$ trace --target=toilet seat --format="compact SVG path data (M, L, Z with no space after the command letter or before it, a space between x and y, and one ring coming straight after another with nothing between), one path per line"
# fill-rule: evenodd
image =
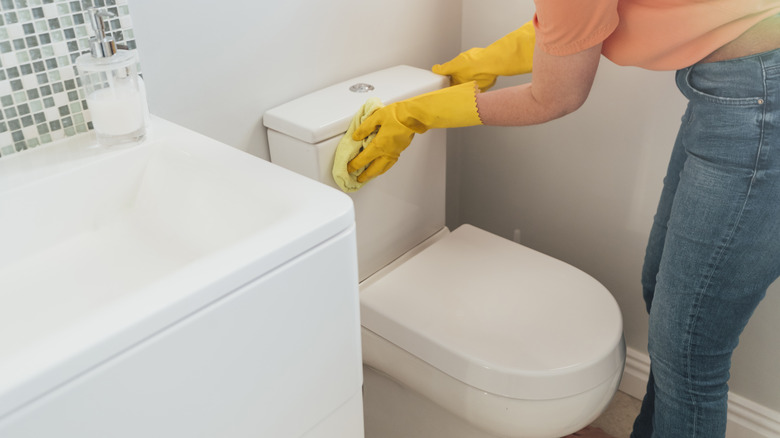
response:
M567 264L472 226L463 225L361 290L361 321L365 328L456 379L477 389L505 397L527 400L551 400L582 393L596 387L615 376L623 365L621 313L611 294L592 277Z

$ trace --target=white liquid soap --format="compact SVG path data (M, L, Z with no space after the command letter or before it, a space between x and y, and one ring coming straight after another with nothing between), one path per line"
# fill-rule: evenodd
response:
M98 135L107 136L123 136L135 133L144 128L144 112L142 95L140 91L129 86L105 88L94 91L87 98L87 103L91 112L94 129Z

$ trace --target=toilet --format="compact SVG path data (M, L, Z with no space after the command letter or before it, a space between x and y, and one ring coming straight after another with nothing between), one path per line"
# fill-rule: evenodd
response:
M497 437L556 438L570 434L589 424L602 413L618 389L626 359L621 313L612 295L592 277L565 263L468 224L451 231L445 227L445 186L446 130L432 130L417 137L392 169L351 195L355 208L359 267L364 381L364 414L366 438L493 438ZM272 109L264 114L272 162L336 188L330 173L335 149L353 116L367 98L377 96L386 104L447 86L449 79L415 67L395 66L328 87Z

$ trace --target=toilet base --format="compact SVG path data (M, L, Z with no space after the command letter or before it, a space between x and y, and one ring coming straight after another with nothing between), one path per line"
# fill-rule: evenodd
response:
M364 377L364 420L365 438L505 438L501 435L496 435L479 429L393 379L387 375L364 365L363 369ZM583 426L595 420L606 407L612 396L604 398L604 404L590 420L584 422ZM538 437L557 438L563 435L557 434L553 436L547 435L513 435L528 438Z
M415 392L406 387L385 374L364 365L363 369L364 381L364 421L366 438L495 438L495 435L490 435L478 429Z
M622 366L609 380L586 392L562 399L546 400L525 400L509 399L484 392L456 380L363 328L364 384L364 421L367 438L558 438L574 432L588 425L605 410L618 388L622 375ZM619 347L624 352L622 341Z

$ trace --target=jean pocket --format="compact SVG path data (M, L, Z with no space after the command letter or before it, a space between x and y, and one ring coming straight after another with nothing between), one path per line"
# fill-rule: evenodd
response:
M686 97L690 99L697 99L716 104L734 106L757 106L764 104L763 91L763 80L754 80L750 79L751 74L740 74L736 72L718 71L716 64L705 64L703 65L695 65L687 69L684 80L690 94Z
M776 65L766 68L766 76L767 80L775 80L779 78L780 78L780 65Z

